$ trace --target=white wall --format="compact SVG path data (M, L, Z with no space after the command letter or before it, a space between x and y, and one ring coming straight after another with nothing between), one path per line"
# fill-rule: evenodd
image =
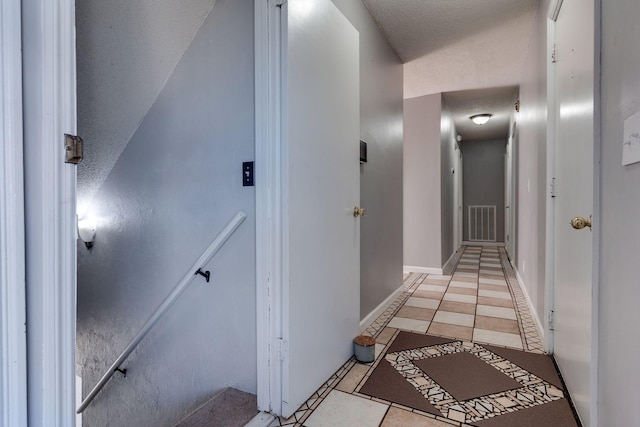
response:
M83 53L77 56L78 82L78 117L80 124L78 131L85 141L84 161L78 165L78 209L81 214L107 177L122 151L145 116L214 4L216 0L193 0L183 1L161 0L139 0L134 2L127 0L85 0L76 2L77 51Z
M548 1L542 1L539 7L525 61L520 86L520 112L516 114L517 138L514 144L514 165L516 169L515 185L517 217L516 222L516 253L515 266L534 307L535 312L539 319L544 319L545 266L546 176L546 147L547 103L546 90L547 74L546 33Z
M446 259L442 260L441 229L442 224L441 216L441 93L404 100L404 105L404 254L404 265L425 268L441 268Z
M241 163L254 158L254 81L253 0L219 0L203 24L93 200L87 211L99 220L94 248L89 252L79 243L78 288L78 338L77 357L85 395L151 314L236 211L244 210L249 216L209 265L213 280L208 284L198 277L123 366L129 370L126 379L117 373L84 413L85 426L124 425L171 426L222 388L229 386L256 393L255 269L254 188L241 186ZM91 87L83 89L81 97L89 95Z
M400 60L392 49L361 1L345 0L332 0L360 33L360 73L361 139L368 143L368 163L361 165L361 206L367 209L367 215L361 219L361 318L365 317L402 284L403 246L402 240L403 220L402 166L403 120L403 69Z
M640 4L635 0L622 0L614 2L602 1L602 95L601 196L600 255L601 261L599 308L599 415L598 426L621 426L638 424L632 408L637 406L636 385L640 376L640 368L637 362L640 351L640 342L637 338L636 325L640 324L640 311L637 306L640 296L638 255L640 251L640 228L637 221L640 216L640 164L622 166L623 120L640 110L640 53L637 42L640 38L640 26L636 25L640 17Z

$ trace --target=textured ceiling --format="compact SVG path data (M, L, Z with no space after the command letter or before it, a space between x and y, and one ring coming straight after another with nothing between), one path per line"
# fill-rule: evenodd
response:
M453 117L457 132L462 137L463 141L473 141L506 138L509 132L510 117L514 110L514 104L518 94L518 86L510 86L498 88L467 90L443 93L444 102ZM476 125L470 119L470 115L488 113L494 115L485 125Z
M393 47L404 63L404 98L410 98L434 93L470 89L497 87L518 84L539 0L363 0Z

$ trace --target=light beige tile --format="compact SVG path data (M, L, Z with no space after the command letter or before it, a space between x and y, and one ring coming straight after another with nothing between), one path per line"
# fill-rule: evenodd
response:
M454 277L462 277L475 278L479 277L477 273L461 272L457 272L457 270L454 274Z
M395 316L389 323L388 326L391 327L411 331L415 331L423 333L427 331L430 322L428 321L411 319L399 317Z
M476 313L477 315L494 317L515 320L517 320L516 313L514 309L510 308L499 307L483 305L478 304Z
M460 326L473 327L474 325L475 316L471 314L460 313L452 312L448 312L439 310L436 314L433 319L434 322L441 323L451 324Z
M421 291L444 292L446 291L447 285L439 285L423 284L417 287L417 289Z
M460 276L454 273L453 280L458 281L464 282L477 283L478 280L477 277L468 277Z
M433 309L437 309L440 303L440 300L424 298L411 297L406 301L405 306L416 307L426 308Z
M503 285L507 285L506 281L502 278L503 279L496 279L480 277L478 281L481 284L488 284Z
M398 329L387 327L385 327L376 338L376 342L383 344L387 344L397 330Z
M444 295L443 300L450 301L460 302L471 303L475 304L476 302L476 297L472 295L463 295L451 293L448 293Z
M451 425L425 416L391 406L380 427L452 427Z
M452 280L449 285L451 287L462 287L472 289L477 289L478 286L476 282L470 282L462 281Z
M307 427L324 427L347 426L378 427L387 412L388 406L384 404L339 391L333 390L328 395L303 424Z
M503 346L514 348L522 350L523 348L521 338L519 334L514 334L481 329L476 328L473 332L473 340L476 341L489 344L493 344Z
M337 390L343 391L348 393L352 393L355 389L361 380L363 379L370 367L362 364L356 363L349 371L336 387Z

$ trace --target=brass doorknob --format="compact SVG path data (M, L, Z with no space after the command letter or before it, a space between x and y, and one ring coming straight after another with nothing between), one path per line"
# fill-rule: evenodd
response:
M358 207L359 206L354 206L353 211L353 215L354 217L365 216L366 214L366 209Z
M588 219L581 217L575 217L570 221L570 225L575 229L579 230L584 228L587 227L591 228L592 226L592 217L591 215L589 219Z

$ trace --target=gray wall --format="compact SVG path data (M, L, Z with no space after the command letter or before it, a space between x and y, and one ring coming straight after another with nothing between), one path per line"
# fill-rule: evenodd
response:
M360 73L361 139L367 142L368 152L368 162L361 166L361 205L367 209L367 215L361 219L361 293L360 315L363 319L402 284L403 246L402 238L403 226L403 203L402 184L403 100L402 96L403 78L402 64L373 20L362 2L350 0L333 0L360 33Z
M441 140L441 93L404 100L404 107L404 265L425 268L441 268L443 263L441 239Z
M640 251L640 229L637 220L640 215L640 164L622 166L623 120L640 110L640 51L636 43L640 37L640 27L636 24L640 18L640 4L635 0L622 0L614 2L602 1L602 95L601 198L600 252L599 337L599 426L620 426L638 424L632 408L637 406L635 386L640 375L640 368L637 362L640 351L640 342L634 329L640 322L640 312L637 306L640 296L638 255Z
M92 252L79 245L78 276L78 339L77 358L85 395L149 316L237 210L245 210L249 217L207 268L214 274L210 285L198 278L123 366L129 370L126 379L116 374L84 414L85 426L126 425L171 426L221 388L229 386L256 393L255 266L254 189L241 184L241 162L254 159L254 97L253 0L219 0L214 7L110 173L87 211L98 220L98 230ZM80 91L87 96L91 88ZM98 124L83 122L84 127Z
M134 2L127 0L76 0L76 11L77 51L77 75L79 133L85 140L84 160L78 166L78 184L77 195L79 212L83 212L108 175L122 151L145 116L214 4L216 0L192 0L184 1L162 0L138 0Z
M504 216L505 154L506 140L500 140L478 141L462 141L462 149L464 157L463 166L463 241L469 241L469 205L496 205L496 242L504 242Z
M441 264L446 263L456 249L453 242L454 232L454 209L455 205L454 201L455 169L457 166L457 145L456 140L457 134L452 115L441 97L442 106L441 109L441 133L440 137L441 175L441 192L440 196L441 210Z
M548 0L540 1L534 28L523 69L520 87L520 112L516 114L517 128L516 140L514 144L515 189L516 197L516 253L514 263L524 287L532 302L536 315L540 320L544 319L545 266L546 176L547 87L547 56L546 49Z

